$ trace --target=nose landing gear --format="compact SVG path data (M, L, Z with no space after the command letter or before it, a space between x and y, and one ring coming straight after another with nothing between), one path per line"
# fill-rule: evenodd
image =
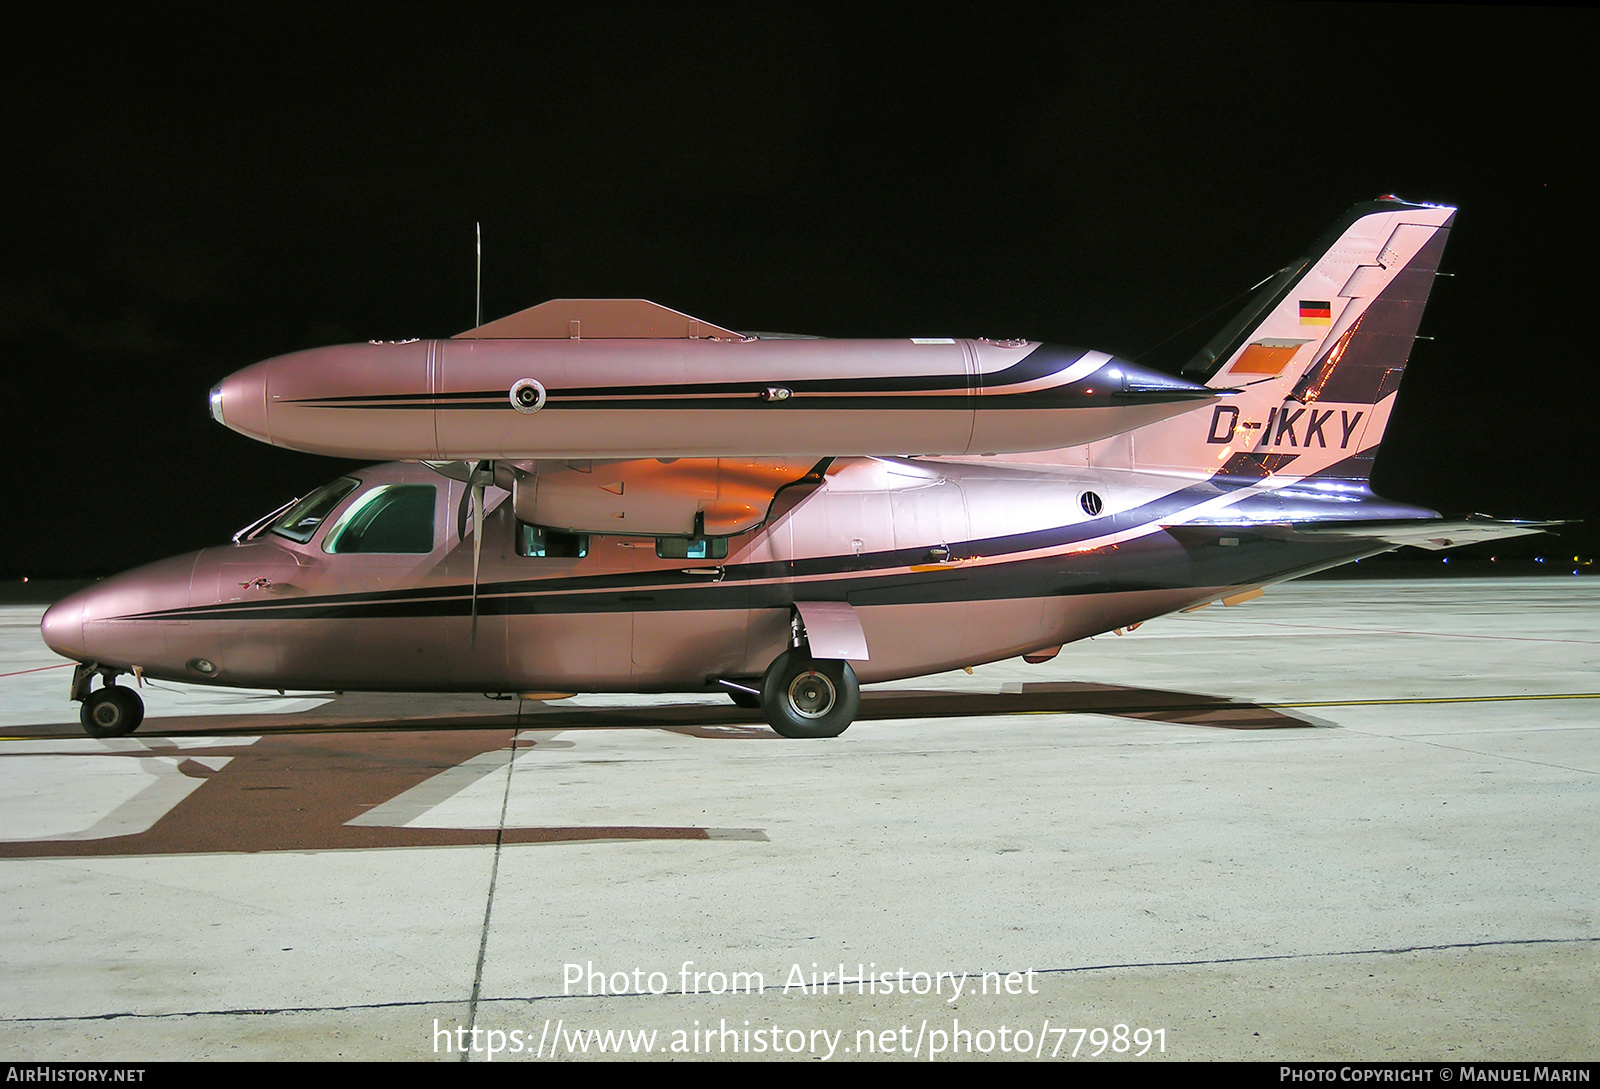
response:
M142 700L133 690L114 684L115 671L100 669L92 664L84 663L75 668L73 682L73 698L80 702L80 720L87 734L94 737L121 737L133 732L142 722L145 710ZM104 686L91 692L88 687L97 672L103 677Z

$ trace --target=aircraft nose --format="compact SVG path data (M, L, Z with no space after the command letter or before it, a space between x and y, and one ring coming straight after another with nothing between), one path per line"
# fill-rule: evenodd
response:
M46 644L55 652L65 657L83 661L88 659L84 641L84 608L83 593L79 592L65 598L48 608L41 621L41 634Z
M261 441L271 442L268 415L268 391L271 361L267 360L245 368L229 376L212 388L209 395L210 413L217 422L231 429Z
M201 553L192 553L153 563L97 582L51 605L41 620L41 634L48 647L66 657L118 667L137 665L150 669L167 662L169 645L176 637L169 615L190 605L193 573Z

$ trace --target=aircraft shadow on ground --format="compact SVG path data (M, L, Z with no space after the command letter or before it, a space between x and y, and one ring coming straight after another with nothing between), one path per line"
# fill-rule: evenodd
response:
M255 714L159 719L110 751L82 754L83 761L150 761L170 784L174 776L198 782L158 815L147 813L143 795L126 804L154 821L130 832L118 832L114 814L95 816L89 827L51 838L0 841L0 857L224 853L664 839L765 839L760 827L725 828L651 823L648 808L638 814L638 823L543 823L528 826L410 827L411 819L501 766L510 738L535 761L540 750L572 748L574 731L648 728L715 740L780 740L755 711L705 702L586 707L534 700L488 704L459 697L431 697L431 708L414 696L353 694L300 714ZM1068 682L1025 684L990 693L913 690L869 691L862 699L860 718L869 722L978 719L1015 715L1105 715L1142 722L1241 730L1306 728L1317 724L1270 706L1219 697L1125 686ZM394 804L442 774L448 778L436 794L387 814L378 803Z

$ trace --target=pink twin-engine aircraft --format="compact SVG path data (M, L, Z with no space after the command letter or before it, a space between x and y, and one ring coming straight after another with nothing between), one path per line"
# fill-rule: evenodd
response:
M215 419L246 436L295 450L391 462L342 476L217 546L124 573L64 599L44 614L46 643L79 663L70 692L91 735L124 735L142 721L142 703L120 674L238 687L407 691L724 692L790 738L838 736L858 712L859 685L1013 658L1046 662L1066 643L1216 600L1237 601L1277 582L1408 544L1434 548L1537 531L1533 523L1457 520L1376 497L1367 484L1455 212L1386 198L1357 206L1304 257L1275 276L1177 379L1103 353L1040 343L940 338L868 341L740 334L642 300L555 300L445 340L336 346L272 358L230 375L211 394Z

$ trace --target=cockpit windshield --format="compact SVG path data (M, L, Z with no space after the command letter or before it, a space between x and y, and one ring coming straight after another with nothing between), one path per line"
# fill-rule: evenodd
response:
M359 480L346 477L337 479L319 488L295 504L269 527L270 532L300 543L306 543L342 499L359 486Z

